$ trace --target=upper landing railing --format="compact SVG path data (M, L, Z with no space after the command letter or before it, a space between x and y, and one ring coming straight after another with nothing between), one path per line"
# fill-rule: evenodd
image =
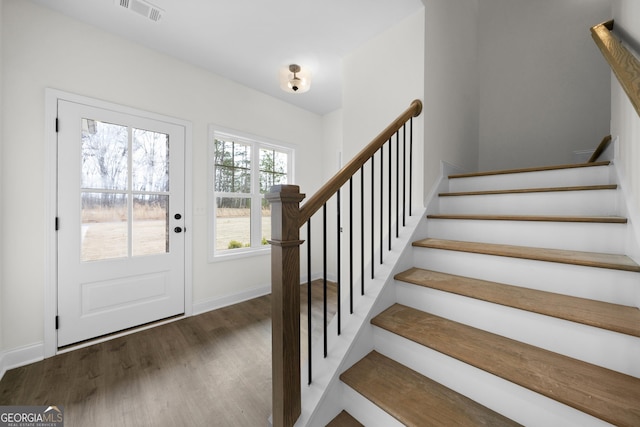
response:
M322 233L323 291L323 321L324 357L327 357L327 276L328 252L335 253L335 270L337 290L337 334L340 335L341 321L341 247L345 245L348 260L344 273L348 286L349 310L353 314L353 291L358 286L362 296L365 291L365 262L371 265L370 278L374 277L376 264L382 264L384 254L391 250L392 242L398 235L398 228L405 225L405 215L411 216L413 135L413 118L422 112L422 101L414 100L409 107L319 190L300 207L300 203L305 197L296 185L272 186L267 198L271 204L272 336L273 427L292 427L301 414L300 287L300 228L307 224L307 297L308 383L312 381L311 273L312 269L311 220L317 212ZM327 214L331 214L336 228L331 234L327 233ZM342 241L343 221L342 214L347 236ZM329 249L328 236L336 236ZM341 207L343 195L347 206ZM331 202L331 213L327 208Z
M623 45L621 41L614 37L611 33L614 27L614 21L612 20L597 25L591 28L592 37L610 66L630 100L639 116L640 116L640 61Z

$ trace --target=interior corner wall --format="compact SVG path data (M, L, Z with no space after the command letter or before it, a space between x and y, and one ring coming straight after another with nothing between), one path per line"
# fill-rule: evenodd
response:
M631 213L636 215L631 220L636 230L640 230L640 190L640 118L616 77L611 73L612 118L611 127L611 135L617 139L616 166L623 181L623 187L627 190ZM640 58L640 3L636 0L616 0L613 8L614 28L614 35L624 34L623 40L631 42L632 46L628 47L633 50L636 57ZM640 254L633 254L637 260L640 260ZM640 238L636 237L638 240L636 244L640 243ZM601 62L606 63L603 57Z
M2 259L4 338L5 350L42 343L45 269L45 222L53 225L53 220L44 218L46 194L44 175L45 95L47 87L190 121L193 128L191 181L193 189L193 258L192 263L194 304L211 304L270 284L270 257L266 255L209 264L207 255L208 217L208 182L207 153L208 125L212 123L296 146L296 183L312 192L320 186L322 173L322 117L242 86L202 69L174 59L30 2L21 0L5 0L2 21L3 41L3 97L5 108L3 112L2 170L3 240L4 250Z
M2 292L3 294L4 272L3 264L4 260L3 256L4 248L4 230L3 211L6 205L4 202L3 191L4 185L3 168L0 172L0 356L4 351L3 328L4 322L3 320L4 314ZM3 142L4 138L3 129L3 115L4 105L3 88L4 84L3 73L3 33L2 26L0 26L0 165L2 165L3 155ZM0 0L0 25L2 22L4 0ZM1 356L0 358L0 376L2 371Z
M611 0L480 0L479 20L480 129L479 133L480 155L479 167L483 170L570 163L574 161L574 151L594 150L602 138L609 133L610 115L610 96L609 71L590 35L589 28L611 18Z
M425 4L425 76L425 109L425 150L424 154L425 176L425 191L429 191L440 175L440 162L445 161L465 171L476 171L478 162L478 130L479 122L478 99L478 76L477 42L478 0L422 0Z
M424 82L423 78L424 60L424 11L420 10L356 49L343 60L343 148L343 160L345 164L370 142L399 115L408 108L414 99L424 99ZM414 119L414 139L422 142L423 115ZM421 165L415 160L415 170L419 170L414 177L414 183L422 181ZM416 187L417 203L422 206L422 196ZM422 159L422 147L417 147L420 151L415 153L417 159Z

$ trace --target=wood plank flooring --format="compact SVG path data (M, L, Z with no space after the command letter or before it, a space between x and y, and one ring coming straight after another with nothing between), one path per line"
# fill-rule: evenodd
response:
M56 356L43 361L8 371L0 382L0 405L62 405L65 412L65 427L158 426L265 426L271 411L271 343L270 296L265 296L235 305L188 318ZM335 288L330 285L329 310L331 317L335 312ZM313 301L321 301L320 283L314 283ZM312 318L319 318L322 304L313 304ZM306 303L306 286L301 286L301 299ZM306 325L306 308L303 308L301 324ZM305 337L301 348L306 352ZM315 321L314 331L321 324Z
M343 411L338 414L326 427L364 427L363 425L350 415L350 414L343 410Z

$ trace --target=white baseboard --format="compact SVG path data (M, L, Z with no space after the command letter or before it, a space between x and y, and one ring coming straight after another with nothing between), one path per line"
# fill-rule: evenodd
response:
M236 293L214 298L193 304L193 315L203 314L203 313L232 305L252 299L260 297L271 293L271 283L265 284ZM318 272L312 274L311 280L322 279L322 273L316 273ZM300 278L300 285L306 285L308 278L306 275ZM336 277L332 274L327 274L327 280L336 282Z
M226 295L221 297L217 297L193 304L193 315L198 315L210 311L229 306L265 295L269 294L271 291L270 284L267 284L245 290L238 293Z
M0 353L0 380L8 370L26 365L43 360L44 358L44 343L38 343L6 351Z

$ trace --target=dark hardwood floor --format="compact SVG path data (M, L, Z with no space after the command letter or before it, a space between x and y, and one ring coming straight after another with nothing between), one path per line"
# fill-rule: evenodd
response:
M0 405L60 405L64 407L66 426L136 426L265 426L271 411L271 344L270 295L259 298L76 350L8 371L0 382ZM321 318L321 283L314 281L314 299L312 319ZM301 325L306 328L306 286L301 286L302 314ZM330 313L335 313L335 286L329 287ZM306 331L302 330L301 352L306 355ZM314 330L322 325L316 320ZM314 339L321 335L314 332Z

